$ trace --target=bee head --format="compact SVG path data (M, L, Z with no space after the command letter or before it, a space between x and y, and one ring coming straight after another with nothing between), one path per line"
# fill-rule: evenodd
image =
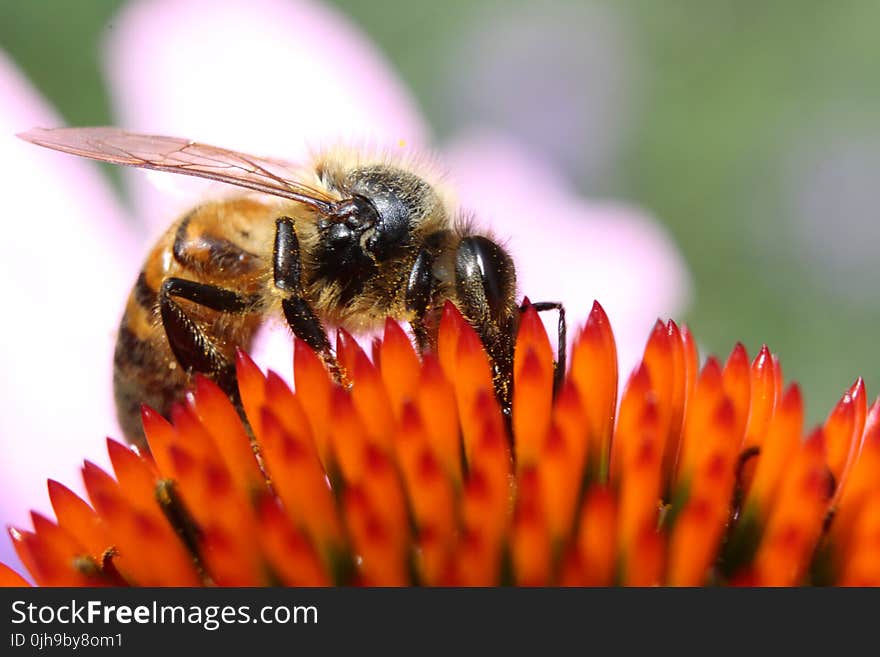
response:
M411 243L414 233L425 218L433 214L439 205L439 200L431 185L413 173L387 165L372 165L354 169L348 174L347 186L351 193L368 201L375 213L375 225L363 242L364 250L379 262L396 256Z
M338 225L331 229L331 237L351 239L353 235L366 256L378 262L389 260L401 254L414 240L415 233L426 220L435 215L442 206L437 194L427 182L413 173L385 164L374 164L356 167L350 170L333 184L347 199L338 204L332 221Z

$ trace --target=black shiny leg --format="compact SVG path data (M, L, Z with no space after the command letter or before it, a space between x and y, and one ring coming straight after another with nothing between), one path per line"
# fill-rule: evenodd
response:
M243 296L233 291L212 285L179 278L173 277L165 280L162 286L162 292L168 296L182 298L220 312L239 313L245 312L253 308L260 300L260 296Z
M537 312L542 312L552 310L558 310L558 334L557 359L554 371L554 389L557 393L562 383L566 370L567 348L567 327L565 315L565 309L562 303L558 302L537 302L531 304ZM525 311L527 306L521 306L520 311Z
M434 282L432 270L433 264L433 257L427 249L422 249L418 255L409 276L406 292L406 305L408 310L414 312L414 318L410 323L419 353L424 353L431 350L433 346L425 320L434 286Z
M287 294L282 300L282 308L286 321L296 336L308 344L322 359L338 381L343 383L346 378L336 359L322 323L304 297L302 286L302 269L300 248L293 220L288 217L282 217L276 220L276 230L273 257L275 287Z
M478 333L493 364L496 395L506 416L510 417L513 394L513 358L517 307L513 298L514 290L513 264L509 256L495 243L482 236L469 236L461 239L455 258L455 291L459 308Z
M244 299L234 292L213 286L177 278L170 278L164 282L159 293L159 307L164 329L171 348L179 364L188 372L199 372L210 376L235 401L239 400L234 365L218 348L206 332L186 314L174 298L182 298L218 311L238 313L246 311L255 300Z

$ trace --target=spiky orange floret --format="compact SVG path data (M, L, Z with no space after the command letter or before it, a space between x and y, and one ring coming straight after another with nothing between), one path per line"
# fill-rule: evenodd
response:
M82 471L90 504L56 481L48 482L56 520L33 513L33 531L9 530L19 556L36 582L43 585L326 585L330 584L531 585L880 584L880 401L868 409L861 379L848 390L823 425L803 439L803 402L796 383L785 388L778 359L764 346L750 365L744 346L737 344L724 365L710 357L700 370L695 343L687 328L658 321L649 337L642 360L618 395L617 350L607 317L597 302L573 344L570 370L555 391L553 350L534 307L524 309L516 341L511 415L506 418L495 397L492 370L477 334L450 303L442 314L437 352L419 358L402 328L390 320L370 359L348 334L339 331L336 353L352 384L347 389L333 383L319 358L300 341L295 344L294 392L273 372L265 374L242 352L237 360L238 379L246 425L217 385L202 377L168 420L146 407L142 417L151 452L144 455L108 439L114 477L87 461ZM0 584L22 585L21 577L0 566Z

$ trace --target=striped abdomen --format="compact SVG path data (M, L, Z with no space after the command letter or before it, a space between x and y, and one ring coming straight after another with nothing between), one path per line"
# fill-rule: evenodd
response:
M118 419L128 440L141 445L144 439L140 414L141 405L146 404L167 417L174 403L181 400L193 374L182 366L173 353L160 311L163 284L171 277L216 286L257 301L243 312L229 313L219 312L185 299L174 299L175 303L198 328L206 349L210 347L221 357L234 364L235 346L248 347L268 304L267 290L268 266L274 220L272 212L267 206L250 197L208 203L193 210L166 232L149 255L129 297L119 329L114 356L114 388Z

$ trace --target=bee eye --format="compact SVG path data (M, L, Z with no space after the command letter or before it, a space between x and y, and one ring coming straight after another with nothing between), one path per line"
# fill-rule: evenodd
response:
M376 225L380 220L379 213L371 200L361 195L355 195L350 198L335 204L330 215L331 220L324 224L339 225L344 225L353 230Z
M369 216L375 228L374 234L367 240L366 247L375 258L380 261L392 257L397 250L403 246L409 232L410 220L408 209L397 196L391 193L379 193L369 198L363 197L355 197L364 202L364 212L362 216Z
M440 205L437 195L428 183L411 172L384 164L363 166L348 172L344 187L363 206L364 216L375 217L375 230L364 243L364 248L373 260L383 261L392 259L408 248L414 229Z
M381 218L377 209L373 202L367 197L357 195L352 198L353 210L346 218L346 224L352 228L358 228L376 225L380 222Z

